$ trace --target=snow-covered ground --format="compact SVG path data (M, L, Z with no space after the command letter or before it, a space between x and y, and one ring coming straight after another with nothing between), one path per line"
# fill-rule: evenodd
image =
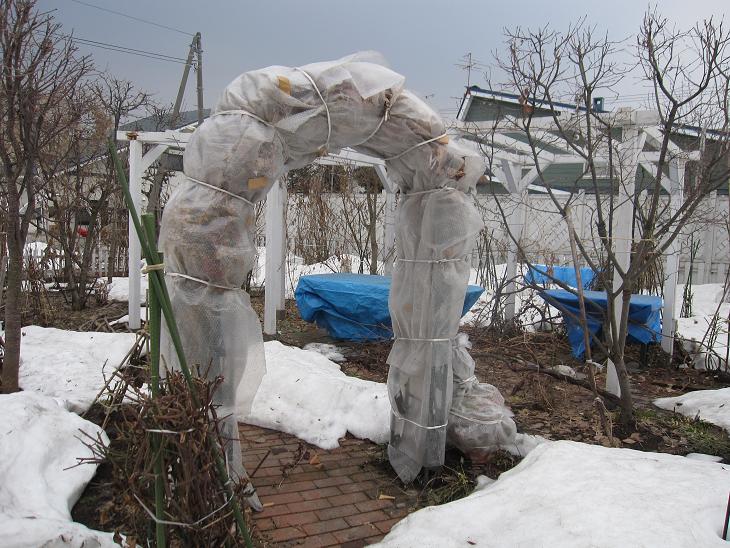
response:
M693 366L698 369L710 369L727 368L726 359L728 348L728 328L727 321L730 311L730 303L723 303L723 284L692 285L692 317L678 318L677 323L677 332L683 340L683 347L694 356ZM715 313L718 313L718 334L711 346L713 352L709 352L711 342L707 335ZM684 286L680 284L677 288L676 308L677 312L681 311Z
M677 412L692 418L697 417L704 421L720 426L730 432L730 388L721 389L693 391L677 397L658 398L653 403L663 409Z
M451 503L419 510L394 526L379 546L405 548L495 547L544 547L579 548L652 547L674 548L728 546L721 538L730 480L730 466L670 455L609 448L566 441L541 445L529 454L519 465L465 498Z
M385 385L348 376L341 371L339 366L319 352L291 347L272 341L265 344L267 371L248 420L255 424L288 432L323 448L337 448L337 440L349 432L356 436L382 442L387 441L390 409ZM135 334L122 333L75 332L29 325L22 330L20 385L26 391L40 393L53 398L69 410L81 413L88 408L111 374L134 344Z
M120 324L124 324L129 323L129 315L125 314L119 318L108 323L112 326ZM141 320L145 321L147 317L147 306L140 306L140 316Z
M50 397L31 392L22 392L9 395L0 395L0 415L2 422L0 429L0 546L17 548L56 547L97 547L116 546L110 534L91 530L80 524L72 522L71 509L96 471L96 465L84 464L77 466L77 459L92 456L89 448L84 445L82 431L94 438L100 435L108 443L105 433L97 426L66 410Z
M56 399L68 409L76 412L83 412L88 408L109 377L133 345L137 335L129 333L76 332L36 326L27 326L22 329L21 350L20 386L23 390L39 392Z
M284 345L275 340L264 344L267 369L249 415L240 419L260 426L287 432L324 449L338 447L338 440L348 433L383 444L389 437L390 406L386 385L349 376L342 372L339 365L328 358L337 349L319 346L309 350ZM135 334L117 333L75 332L35 326L23 328L22 350L23 358L20 374L22 389L51 396L68 409L78 412L86 410L135 341ZM516 444L505 449L517 455L525 455L542 441L539 437L519 435Z
M109 295L108 298L113 301L129 301L129 277L113 277L112 282L108 284ZM140 304L146 304L146 295L148 287L148 277L143 275L141 279Z
M319 352L286 346L277 341L265 342L267 370L253 404L251 412L245 421L260 426L286 432L324 449L331 449L338 446L338 440L348 432L357 437L370 439L378 443L383 443L388 440L390 405L385 384L360 379L348 376L340 370L340 366L328 359Z

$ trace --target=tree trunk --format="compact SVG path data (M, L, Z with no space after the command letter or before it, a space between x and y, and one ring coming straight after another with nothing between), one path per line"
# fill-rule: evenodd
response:
M630 301L632 293L630 283L624 282L625 287L622 297L622 312L618 329L618 341L614 343L614 356L612 357L617 375L621 392L620 403L620 426L626 436L634 431L633 399L630 380L625 364L625 353L626 341L628 334L628 324Z
M368 191L367 197L369 214L369 223L368 227L371 249L370 274L373 275L377 274L378 270L378 256L379 254L377 238L377 193Z
M8 252L9 257L5 311L5 354L3 359L2 378L2 391L7 394L19 391L19 379L21 328L21 312L20 307L21 297L22 268L24 239L20 233L19 221L18 216L11 213L8 220Z

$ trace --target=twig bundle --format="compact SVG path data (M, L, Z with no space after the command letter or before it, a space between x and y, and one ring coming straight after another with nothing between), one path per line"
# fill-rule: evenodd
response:
M149 525L155 522L154 464L158 445L161 454L165 497L163 522L168 528L168 546L221 546L227 543L236 544L239 539L230 499L218 480L211 442L215 440L224 449L228 440L222 439L218 425L220 420L212 403L214 393L223 379L209 381L195 377L199 405L195 405L183 375L172 371L160 382L160 390L154 399L146 390L127 383L127 403L114 408L110 417L113 426L110 430L112 441L107 447L95 439L88 442L95 456L88 461L110 463L112 470L115 509L118 531L138 540L148 538L151 542L155 529ZM233 481L233 491L239 500L244 486ZM154 443L155 434L161 443Z

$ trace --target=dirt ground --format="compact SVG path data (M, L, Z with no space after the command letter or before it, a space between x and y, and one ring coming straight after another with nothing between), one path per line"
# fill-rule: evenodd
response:
M630 345L627 350L627 363L630 368L637 423L634 432L621 432L618 426L618 412L609 400L601 410L586 380L580 385L549 375L546 370L562 364L573 367L580 375L588 374L581 362L572 357L567 339L562 332L500 334L485 328L463 327L472 344L471 354L475 358L477 379L497 386L512 410L520 432L540 435L553 440L564 439L620 447L684 455L693 452L716 454L730 461L730 440L723 429L655 408L651 402L658 397L678 396L692 390L729 387L728 380L711 373L680 367L687 359L679 348L671 365L659 348ZM326 332L300 319L294 301L287 301L286 313L280 322L280 341L298 346L311 342L328 342L342 348L347 361L340 365L347 374L383 383L387 378L387 357L392 342L354 343L332 340ZM263 298L255 295L251 298L255 309L262 315ZM597 387L605 387L605 373L596 373ZM535 364L544 372L535 371Z

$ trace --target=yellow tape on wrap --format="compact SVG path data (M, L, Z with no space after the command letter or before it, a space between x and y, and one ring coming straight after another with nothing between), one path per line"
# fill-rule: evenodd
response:
M291 96L291 82L287 77L283 76L277 76L278 84L279 89L285 93Z
M248 190L258 190L266 187L268 183L268 179L265 177L259 177L253 178L248 180Z

